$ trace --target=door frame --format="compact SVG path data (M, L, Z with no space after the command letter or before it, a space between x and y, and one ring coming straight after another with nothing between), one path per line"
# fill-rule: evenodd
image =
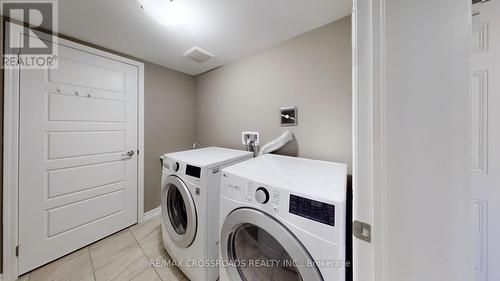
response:
M366 242L353 237L353 281L380 281L387 280L387 271L386 254L387 250L386 233L386 216L387 203L386 188L385 137L384 101L385 87L385 0L375 0L371 1L353 0L352 21L352 61L353 123L353 220L363 222L371 225L371 242Z
M18 277L18 258L16 252L16 248L18 244L18 229L19 225L18 216L18 194L19 188L18 184L19 128L19 69L4 69L4 115L3 180L3 270L2 276L4 281L15 281ZM103 57L124 63L137 67L138 73L138 99L137 104L138 108L137 139L137 148L139 152L137 156L138 165L137 187L138 185L137 200L137 212L138 224L144 220L144 63L104 51L55 36L51 37L57 37L58 44ZM17 24L6 21L5 25Z

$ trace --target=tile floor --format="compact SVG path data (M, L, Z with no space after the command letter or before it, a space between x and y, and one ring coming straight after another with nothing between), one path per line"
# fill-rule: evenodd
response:
M156 217L139 225L135 225L50 263L20 277L19 281L145 281L189 281L177 267L150 267L150 260L170 259L162 244L160 217Z

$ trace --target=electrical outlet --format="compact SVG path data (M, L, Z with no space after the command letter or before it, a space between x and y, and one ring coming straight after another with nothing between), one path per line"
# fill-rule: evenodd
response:
M253 141L253 142L255 146L259 146L260 144L260 139L259 132L249 131L246 131L242 132L242 143L243 145L247 145L247 141Z

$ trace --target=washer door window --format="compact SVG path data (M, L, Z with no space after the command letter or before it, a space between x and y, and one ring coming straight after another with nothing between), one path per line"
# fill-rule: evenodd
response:
M161 195L161 201L164 224L170 238L179 248L188 248L192 243L196 235L197 221L196 209L193 199L189 190L183 182L177 176L169 176L167 179Z
M226 271L230 280L239 281L267 280L278 281L322 281L323 279L318 269L314 264L313 260L303 246L292 233L276 220L263 212L254 209L242 208L234 211L227 217L223 225L221 235L221 250L224 260L229 262Z

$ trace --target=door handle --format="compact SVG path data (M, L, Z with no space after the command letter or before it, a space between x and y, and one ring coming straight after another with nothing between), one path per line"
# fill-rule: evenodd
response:
M122 155L122 160L126 160L132 158L134 156L135 152L134 150L129 150L129 151L123 154Z

